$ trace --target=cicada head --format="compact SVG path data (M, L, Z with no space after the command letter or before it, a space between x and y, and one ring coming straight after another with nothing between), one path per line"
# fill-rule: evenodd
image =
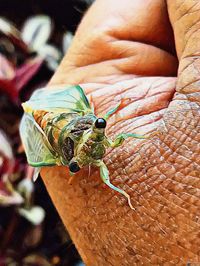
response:
M104 143L105 133L106 123L105 119L93 117L91 126L90 127L82 131L82 136L78 139L79 140L74 142L75 146L74 147L74 155L70 162L69 161L69 166L70 172L74 173L79 171L83 166L92 164L98 160L102 159L105 153L105 147ZM75 130L71 130L71 138L75 140L75 136L74 133L78 134ZM77 139L77 134L76 136L76 141ZM80 125L79 123L79 127L80 129ZM81 118L80 121L78 122L81 122Z

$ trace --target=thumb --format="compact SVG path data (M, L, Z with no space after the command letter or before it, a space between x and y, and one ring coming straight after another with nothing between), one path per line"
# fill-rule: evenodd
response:
M178 79L174 98L169 107L167 116L164 121L169 135L174 137L170 139L170 148L172 148L176 157L175 161L173 164L176 168L176 172L173 178L173 182L177 182L180 189L181 185L184 189L178 193L180 198L184 199L185 203L189 203L190 206L185 213L182 220L187 225L192 223L194 227L191 231L186 228L187 236L185 239L185 243L181 242L181 247L184 247L187 252L184 251L185 258L190 258L199 262L199 234L199 219L196 218L199 214L200 202L199 185L200 153L199 145L200 137L199 131L200 125L199 112L200 114L200 81L200 33L199 29L200 15L200 1L182 0L168 0L167 3L170 20L173 28L175 39L176 49L179 60ZM186 230L181 227L182 232ZM193 231L193 236L190 235Z
M177 92L184 94L184 98L190 101L199 103L200 99L199 93L200 65L200 33L199 29L200 15L200 1L182 0L167 0L169 16L173 27L175 38L176 48L179 61L178 81L177 86Z

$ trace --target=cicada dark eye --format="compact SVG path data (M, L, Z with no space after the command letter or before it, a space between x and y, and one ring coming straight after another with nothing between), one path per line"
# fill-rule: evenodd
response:
M72 162L69 164L69 168L70 172L75 173L79 171L80 169L80 168L77 162Z
M106 120L103 118L98 118L95 122L95 127L98 128L105 128L106 126Z

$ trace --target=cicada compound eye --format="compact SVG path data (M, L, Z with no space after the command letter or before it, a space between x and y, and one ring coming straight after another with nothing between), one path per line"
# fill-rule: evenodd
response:
M106 124L106 120L103 118L97 118L97 120L95 122L95 127L100 129L101 128L105 128L107 123Z
M75 173L79 171L80 169L80 168L77 162L72 162L69 164L69 168L70 172Z

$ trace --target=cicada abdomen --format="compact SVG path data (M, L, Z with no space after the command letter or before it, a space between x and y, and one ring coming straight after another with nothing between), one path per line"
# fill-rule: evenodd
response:
M63 155L62 152L62 147L58 145L59 139L59 137L63 128L67 128L66 127L76 115L77 114L63 113L59 114L59 113L48 112L40 110L36 110L33 112L33 116L36 122L41 127L45 134L55 153L62 159L62 154L68 163L69 162L73 156L74 147L74 143L69 141L65 150L66 150Z

